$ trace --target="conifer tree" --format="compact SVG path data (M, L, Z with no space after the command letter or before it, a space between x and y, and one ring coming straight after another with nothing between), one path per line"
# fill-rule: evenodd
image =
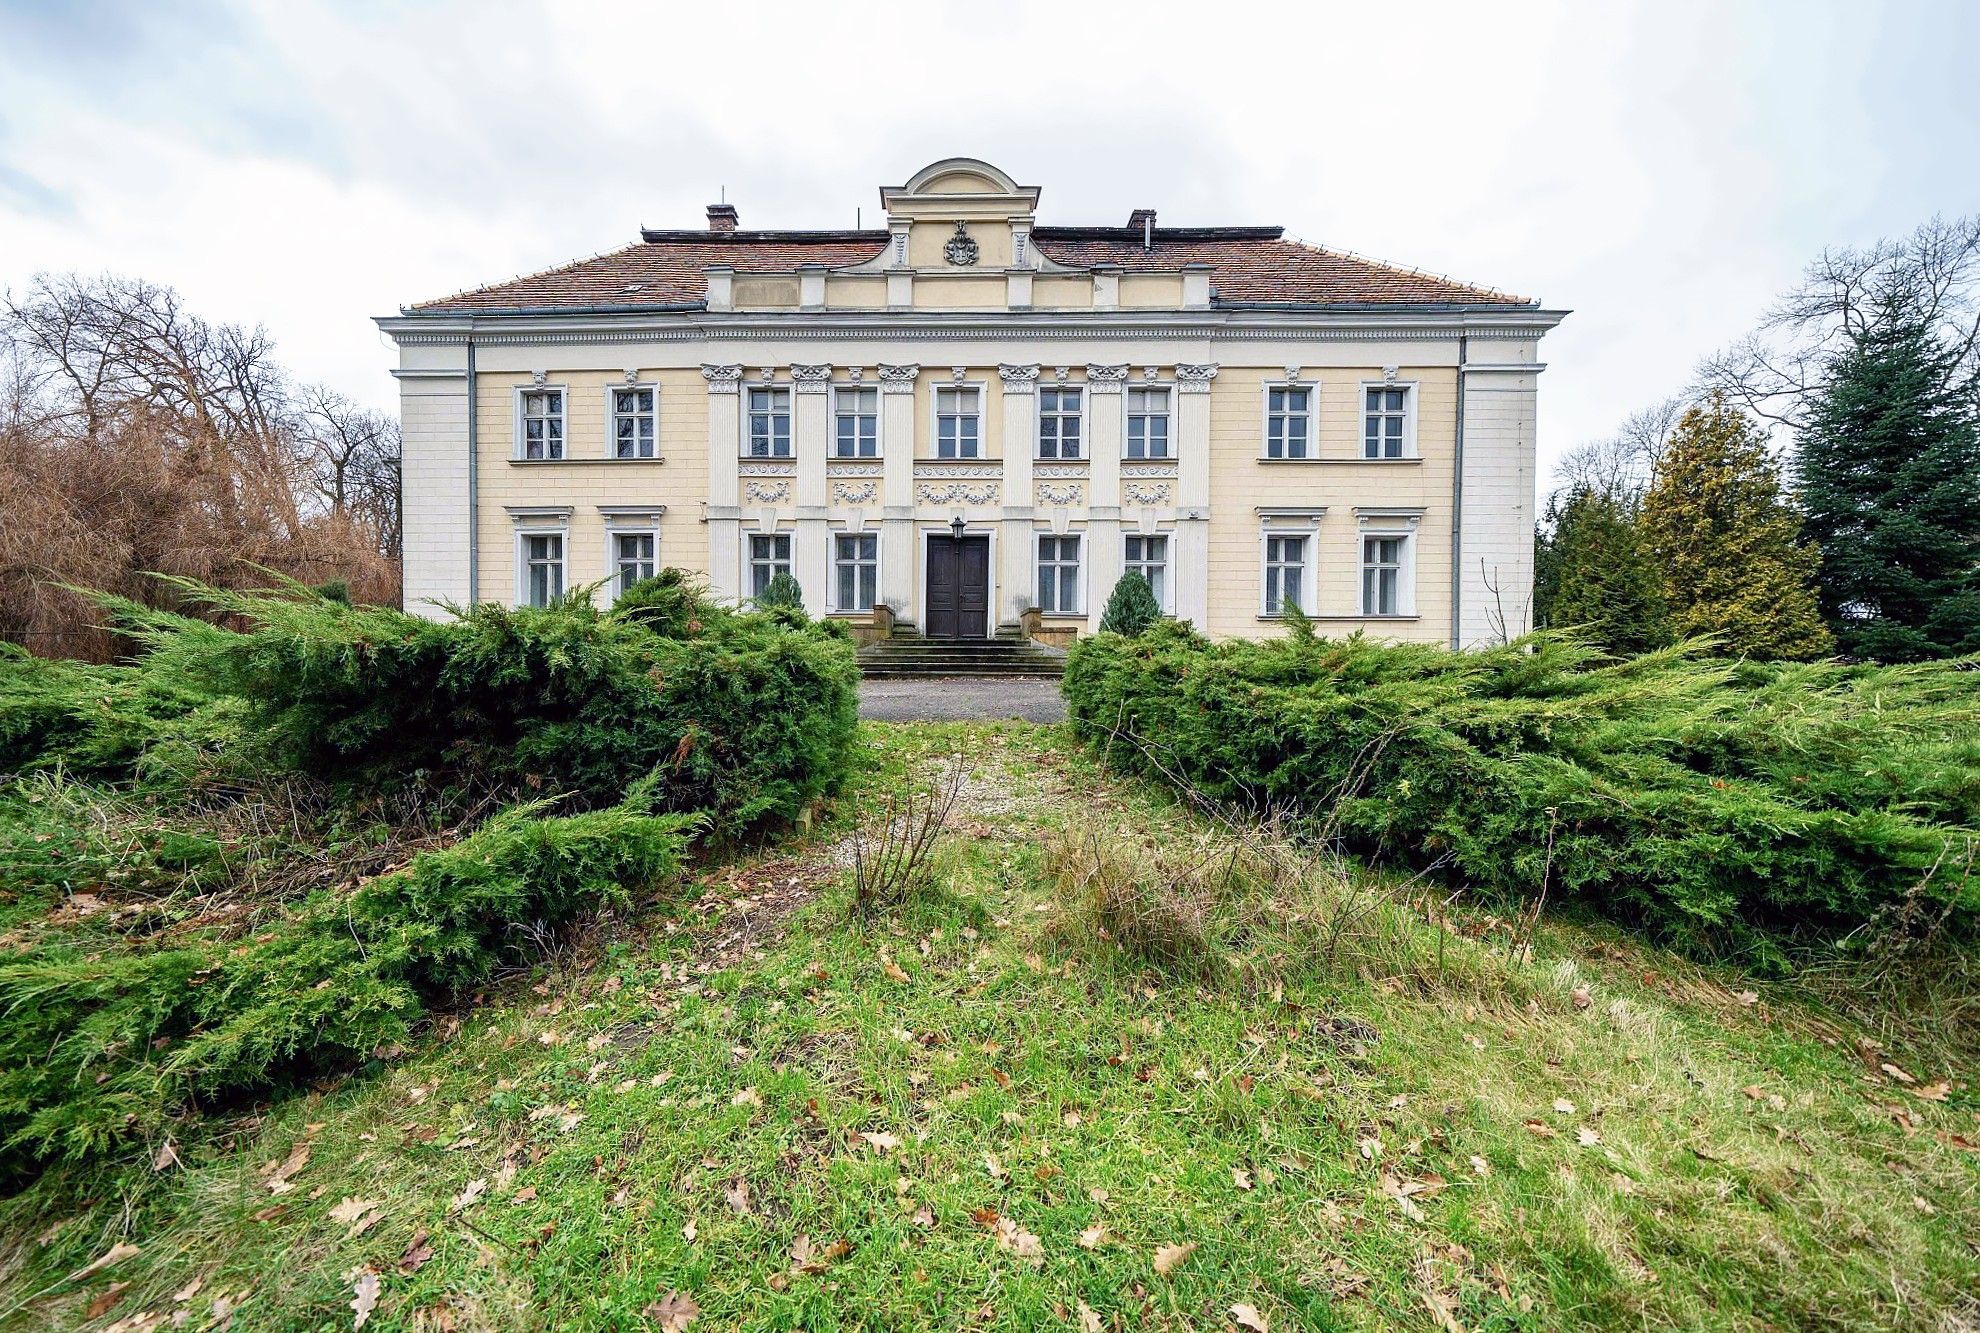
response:
M1585 484L1550 502L1549 527L1537 551L1535 609L1540 625L1574 630L1612 652L1628 656L1668 645L1672 638L1669 610L1658 569L1644 542L1633 506L1622 498Z
M1686 411L1659 463L1642 506L1642 532L1658 565L1671 614L1671 628L1678 636L1715 635L1728 652L1760 658L1806 660L1831 652L1832 640L1819 614L1813 584L1819 553L1800 539L1799 517L1783 498L1779 472L1761 429L1717 394L1709 402Z
M1882 292L1872 315L1829 362L1797 446L1796 471L1808 532L1821 550L1820 605L1843 653L1885 661L1912 661L1980 651L1980 437L1970 396L1950 387L1958 357L1944 346L1902 287Z
M781 607L802 610L803 600L801 585L790 573L780 570L769 579L762 592L754 599L758 608L764 610Z
M1133 636L1141 634L1161 616L1160 607L1148 582L1139 572L1129 571L1118 580L1103 611L1100 626L1101 631Z

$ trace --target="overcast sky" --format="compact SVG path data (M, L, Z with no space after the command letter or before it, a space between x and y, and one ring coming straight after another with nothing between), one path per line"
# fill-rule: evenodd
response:
M748 227L840 227L878 216L876 190L945 155L982 156L1042 190L1046 223L1121 223L1133 206L1156 206L1164 224L1281 223L1296 237L1543 298L1575 312L1543 345L1540 448L1545 461L1685 384L1698 357L1743 332L1818 249L1905 231L1932 215L1980 212L1980 3L1793 3L1241 4L890 4L859 12L819 4L677 5L56 0L0 0L0 284L17 286L38 271L119 272L177 286L203 315L267 326L292 369L385 408L395 405L391 348L368 321L402 304L622 246L645 225L694 226L722 188Z

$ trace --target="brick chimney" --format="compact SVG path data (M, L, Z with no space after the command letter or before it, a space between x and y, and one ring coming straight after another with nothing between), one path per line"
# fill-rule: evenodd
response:
M1131 211L1127 226L1130 231L1140 234L1144 250L1152 249L1152 235L1156 221L1156 210L1152 208L1137 208Z
M735 206L724 203L707 205L708 230L712 233L727 234L737 231L739 223L738 211Z

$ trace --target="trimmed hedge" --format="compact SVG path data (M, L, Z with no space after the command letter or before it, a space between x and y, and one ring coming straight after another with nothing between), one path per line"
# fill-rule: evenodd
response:
M1558 637L1538 636L1477 653L1295 635L1275 641L1210 643L1184 626L1163 623L1137 639L1101 634L1074 645L1063 682L1075 730L1120 765L1177 780L1221 803L1292 810L1358 851L1427 869L1509 900L1548 891L1677 937L1751 947L1758 961L1777 959L1777 936L1839 939L1870 923L1943 929L1970 940L1980 917L1980 887L1969 873L1980 833L1980 682L1970 663L1880 668L1836 664L1774 665L1706 658L1695 644L1620 662Z

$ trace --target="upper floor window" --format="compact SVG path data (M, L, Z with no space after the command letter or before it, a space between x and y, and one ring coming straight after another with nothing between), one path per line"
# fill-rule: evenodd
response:
M520 396L521 438L521 458L535 460L561 459L564 455L565 411L565 395L562 389L534 389L523 391Z
M1039 434L1038 457L1045 459L1076 459L1081 457L1081 389L1074 387L1042 387L1038 390L1039 408Z
M650 386L630 386L611 390L612 430L614 457L621 459L649 459L655 457L657 444L657 419L655 389Z
M1410 386L1382 385L1366 387L1364 410L1364 457L1371 459L1390 459L1408 457L1412 454L1409 426L1412 393Z
M841 458L872 458L878 456L878 390L873 388L839 388L834 391L835 417L834 456Z
M1165 459L1170 457L1170 425L1169 390L1165 388L1138 387L1127 390L1127 419L1126 457L1133 459Z
M790 574L792 537L788 534L749 534L749 571L751 597L759 598L763 595L772 579L779 573Z
M1060 536L1041 534L1038 538L1037 583L1038 609L1047 614L1078 614L1080 610L1080 558L1081 538L1077 535Z
M1264 566L1263 611L1266 616L1281 616L1289 605L1303 610L1307 608L1304 589L1309 535L1274 535L1268 534L1265 539Z
M565 585L565 538L562 532L520 533L519 542L521 601L531 607L548 607L562 598Z
M1274 385L1267 388L1266 441L1266 458L1303 459L1309 457L1312 412L1311 408L1312 388L1303 386Z
M1406 564L1409 538L1402 535L1388 536L1365 536L1362 542L1362 614L1369 616L1391 616L1411 613L1407 601Z
M650 531L616 532L611 535L614 568L611 592L615 598L622 595L637 582L654 576L656 572L656 556L657 534Z
M791 397L789 388L759 387L748 390L748 454L752 457L788 458L792 456L791 413Z
M871 533L836 534L834 554L836 593L835 609L844 612L871 611L877 598L878 536Z
M1129 535L1124 540L1124 572L1140 574L1148 584L1154 594L1157 604L1166 611L1169 607L1167 570L1168 564L1168 537L1164 535Z
M980 392L975 386L940 387L936 391L936 457L941 458L980 458Z

